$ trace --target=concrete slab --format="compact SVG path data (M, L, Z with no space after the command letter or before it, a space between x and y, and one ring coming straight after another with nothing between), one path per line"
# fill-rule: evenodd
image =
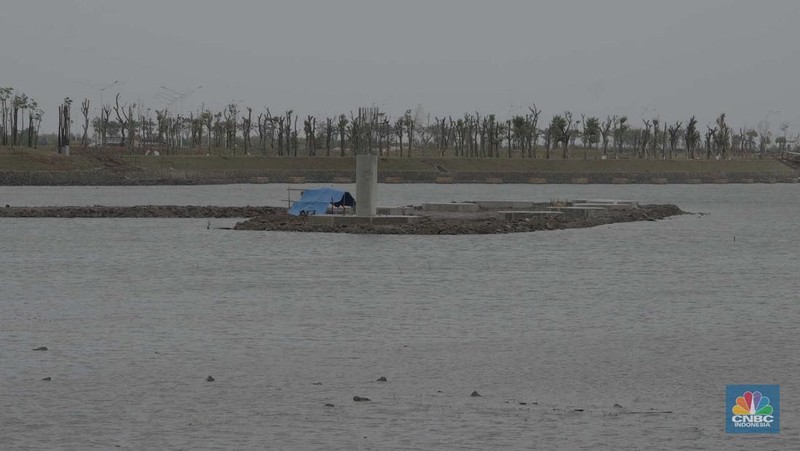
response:
M313 216L309 216L308 222L313 225L319 225L330 226L334 225L334 220L336 216L332 215L315 215Z
M399 215L397 216L406 215L415 215L416 212L413 206L379 206L376 210L376 214L384 216L389 215Z
M421 218L421 216L394 215L387 216L377 216L372 218L372 225L382 225L405 224L410 224L418 222Z
M531 201L476 201L480 208L491 210L507 210L526 209L530 209L534 207L536 203Z
M573 204L587 204L585 203L594 204L617 204L638 205L637 201L626 200L606 199L577 199L572 201Z
M603 208L609 210L616 210L614 211L623 210L628 210L632 209L636 207L635 205L627 204L610 204L588 203L584 203L575 205L582 208L590 208L588 207L597 208Z
M422 218L419 216L392 215L386 216L362 217L350 215L316 215L308 217L310 225L334 226L339 225L382 225L405 224L415 223Z
M514 210L509 211L497 211L497 219L508 220L513 220L529 218L540 217L550 217L564 214L562 212L550 210L548 211L532 211Z
M600 207L587 207L573 206L571 207L549 207L550 210L559 211L565 214L565 216L576 218L588 218L604 216L608 214L608 209Z
M376 209L376 215L404 215L404 207L400 206L378 206Z
M423 211L457 212L467 213L472 212L479 212L479 205L476 203L457 203L423 203L422 206Z

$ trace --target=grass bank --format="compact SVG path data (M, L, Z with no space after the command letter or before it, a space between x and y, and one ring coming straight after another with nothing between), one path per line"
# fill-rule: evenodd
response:
M304 182L346 182L352 179L355 169L355 159L351 157L280 157L173 155L158 156L124 155L100 152L61 156L45 150L35 151L0 151L0 184L10 185L29 184L145 184ZM379 178L386 183L680 183L707 183L725 180L731 182L792 181L797 178L797 171L778 160L611 160L495 158L477 159L437 157L414 157L410 158L384 157L379 161Z

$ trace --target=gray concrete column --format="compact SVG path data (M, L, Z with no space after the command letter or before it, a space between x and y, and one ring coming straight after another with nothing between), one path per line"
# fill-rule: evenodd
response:
M377 167L378 159L376 155L366 154L356 155L356 216L369 217L376 215L377 199L377 184L378 180Z

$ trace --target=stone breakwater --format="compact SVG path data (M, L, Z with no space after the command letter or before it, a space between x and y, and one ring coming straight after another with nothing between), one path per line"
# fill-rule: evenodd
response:
M238 207L146 205L125 207L113 206L75 206L53 207L24 207L0 206L0 217L13 218L249 218L285 214L285 209L269 207Z
M609 212L604 215L596 217L577 217L573 215L546 215L539 217L511 220L501 219L491 214L435 215L422 216L417 222L398 224L349 224L327 225L311 224L308 218L291 216L283 212L277 211L273 214L256 217L236 224L235 230L310 232L368 234L437 235L499 234L591 227L620 222L653 221L684 214L677 206L668 204L638 206L634 208Z
M497 216L497 211L482 211L475 213L435 212L431 213L420 211L418 220L411 223L383 224L311 224L308 217L291 216L282 207L243 207L150 205L125 207L109 206L21 207L0 206L0 218L250 218L235 225L234 230L375 234L436 235L495 234L592 227L611 223L659 220L685 213L676 206L669 204L637 206L625 209L605 211L603 215L586 217L581 215L555 213L514 219L504 219Z

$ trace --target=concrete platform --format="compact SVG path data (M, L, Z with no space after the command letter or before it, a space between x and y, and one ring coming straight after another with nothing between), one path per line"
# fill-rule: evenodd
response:
M380 225L409 224L417 222L422 218L419 216L395 215L363 217L348 215L315 215L308 217L309 223L313 225L323 225L327 226L346 225Z
M455 212L470 213L479 212L479 205L476 203L468 203L423 203L422 206L423 211Z
M530 209L535 207L537 203L530 201L476 201L480 208L491 210L515 210Z
M497 212L497 218L503 220L513 220L529 218L540 217L550 217L564 214L562 212L550 210L551 211L535 211L513 210L508 211L501 211Z
M376 209L376 215L414 215L415 211L413 206L378 206Z
M616 210L614 211L623 210L629 210L637 207L636 205L626 204L612 204L590 203L581 203L579 204L575 204L574 206L582 208L603 208L609 210Z
M584 219L588 218L599 217L607 215L609 210L601 207L589 207L574 206L570 207L549 207L549 210L562 212L567 216L575 218L580 218Z
M625 200L603 199L577 199L572 201L573 204L596 204L625 205L638 206L639 203L636 201Z

